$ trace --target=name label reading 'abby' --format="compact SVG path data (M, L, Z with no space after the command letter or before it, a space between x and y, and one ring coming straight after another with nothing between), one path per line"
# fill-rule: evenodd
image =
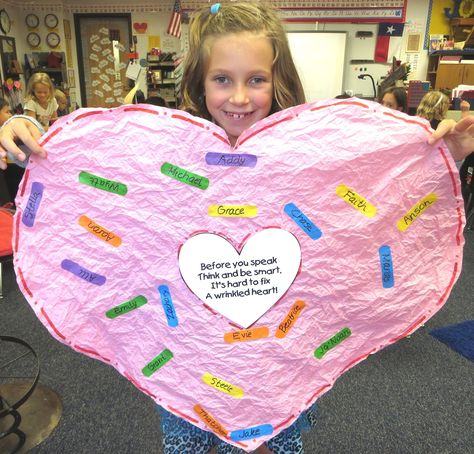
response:
M33 182L31 187L31 191L25 208L23 212L22 219L22 223L28 227L33 227L35 220L41 201L43 195L44 187L42 183L37 182Z
M204 423L213 431L221 435L221 436L228 437L228 431L210 414L203 408L198 403L193 407L195 412Z
M150 377L154 373L161 368L174 357L171 351L167 349L165 349L149 363L142 369L142 372L146 377Z
M208 152L205 158L207 164L212 165L216 165L232 167L255 167L257 160L257 156L249 154L226 154L222 153Z
M381 270L382 279L382 283L384 288L392 288L394 285L393 260L392 262L391 247L384 245L379 248L379 254Z
M351 189L344 185L339 185L336 189L336 194L344 200L348 204L366 216L366 217L371 218L375 216L377 211L376 207L370 203L363 197Z
M287 203L284 208L284 212L313 240L319 239L321 237L322 233L320 229L301 211L300 211L296 205L292 203Z
M208 215L214 217L253 217L257 216L257 207L250 205L210 205L208 208Z
M301 312L305 306L304 301L296 301L280 325L279 325L275 335L278 338L284 338L290 330L294 325Z
M239 441L262 437L262 436L271 435L273 432L273 426L270 424L265 424L256 426L244 429L232 431L230 434L230 438L234 441Z
M204 373L202 377L202 381L208 385L222 392L230 395L237 398L242 398L244 394L243 390L239 387L220 379L208 373Z
M79 182L86 185L102 190L124 196L127 194L128 190L126 185L119 182L107 179L84 171L81 171L79 175Z
M125 314L134 310L144 305L148 302L144 296L140 295L107 311L106 315L109 319L113 319L121 315Z
M165 175L170 177L176 180L184 183L204 190L208 188L209 184L209 180L203 176L197 175L179 167L166 162L161 167L161 172Z
M67 271L84 280L89 283L100 286L106 282L106 277L95 273L83 267L77 263L68 259L64 259L61 263L61 268Z
M79 218L79 224L87 230L98 238L107 243L115 247L120 246L121 242L121 238L114 233L107 229L96 223L85 215L84 215Z
M340 343L346 339L352 334L350 329L346 327L339 332L327 341L322 344L317 348L315 349L314 354L316 358L320 359L329 351Z
M417 218L430 206L437 201L438 197L435 193L430 193L413 206L397 223L397 227L401 232L406 231Z
M168 326L173 327L178 326L178 319L176 314L175 309L170 292L168 286L164 285L161 285L157 288L160 294L161 302L165 313L166 319L167 317Z

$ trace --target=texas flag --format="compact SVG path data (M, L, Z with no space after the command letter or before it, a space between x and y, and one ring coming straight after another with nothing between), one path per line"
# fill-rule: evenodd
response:
M391 61L394 55L397 59L400 55L400 51L404 25L403 23L380 23L377 38L375 49L375 53L374 62L385 63L389 60Z

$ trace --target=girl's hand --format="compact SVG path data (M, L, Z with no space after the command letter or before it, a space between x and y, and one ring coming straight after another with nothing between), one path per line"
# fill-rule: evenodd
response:
M457 123L451 119L446 119L440 122L435 132L429 137L428 142L430 144L435 144L439 139L443 138L449 150L456 161L462 160L474 151L474 116L468 116Z
M33 123L23 118L17 118L10 121L0 129L0 168L5 170L7 166L6 162L7 152L8 152L20 161L24 161L27 158L18 146L16 142L22 142L35 154L43 158L46 158L46 151L37 143L41 136L41 133Z

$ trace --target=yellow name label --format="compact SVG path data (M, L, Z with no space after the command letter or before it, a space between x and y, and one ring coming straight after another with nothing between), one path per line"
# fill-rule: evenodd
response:
M375 216L378 209L363 197L354 191L350 188L344 185L339 185L336 189L336 194L344 200L348 204L360 212L367 217L371 218Z
M202 377L202 381L208 385L220 391L230 395L237 398L243 398L244 392L242 389L216 377L208 373L204 373Z
M253 217L257 216L258 211L256 206L248 205L210 205L208 208L208 215L215 217Z
M221 435L221 436L228 437L228 431L211 415L201 406L201 405L197 404L193 407L195 412L204 423L213 431Z
M91 233L101 240L115 247L119 247L122 241L120 237L114 233L98 224L86 216L84 215L79 218L79 224Z
M431 205L439 199L435 193L430 193L418 202L397 222L397 226L398 230L402 231L406 231L417 218Z

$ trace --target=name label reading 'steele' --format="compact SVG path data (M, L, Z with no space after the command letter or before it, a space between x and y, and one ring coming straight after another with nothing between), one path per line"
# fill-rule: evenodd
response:
M79 218L79 224L87 230L98 238L107 243L115 247L119 247L122 242L121 238L118 235L96 223L85 215L84 215Z
M345 185L339 185L336 189L336 194L341 198L348 204L360 212L367 217L371 218L375 216L377 211L376 207L370 203L363 197Z
M126 185L119 182L107 179L103 177L99 176L83 171L81 171L79 175L79 182L86 185L105 191L123 196L127 194L128 190Z
M249 154L226 154L222 153L208 152L205 157L206 163L210 165L214 165L232 167L255 167L257 160L257 156Z
M202 381L208 385L222 392L230 395L237 398L241 398L244 396L244 392L241 388L234 385L230 383L216 377L208 373L204 373L202 377Z
M439 199L435 193L430 193L413 206L397 223L397 229L403 232L406 231L419 216L429 207Z
M293 203L287 203L284 208L284 212L305 232L311 239L315 240L320 238L322 234L321 230Z
M233 217L246 218L253 217L257 216L257 207L252 205L210 205L208 208L208 215L214 217Z
M207 189L209 185L209 181L206 177L195 174L184 169L166 162L161 167L161 172L165 175L170 177L176 180L203 190Z

